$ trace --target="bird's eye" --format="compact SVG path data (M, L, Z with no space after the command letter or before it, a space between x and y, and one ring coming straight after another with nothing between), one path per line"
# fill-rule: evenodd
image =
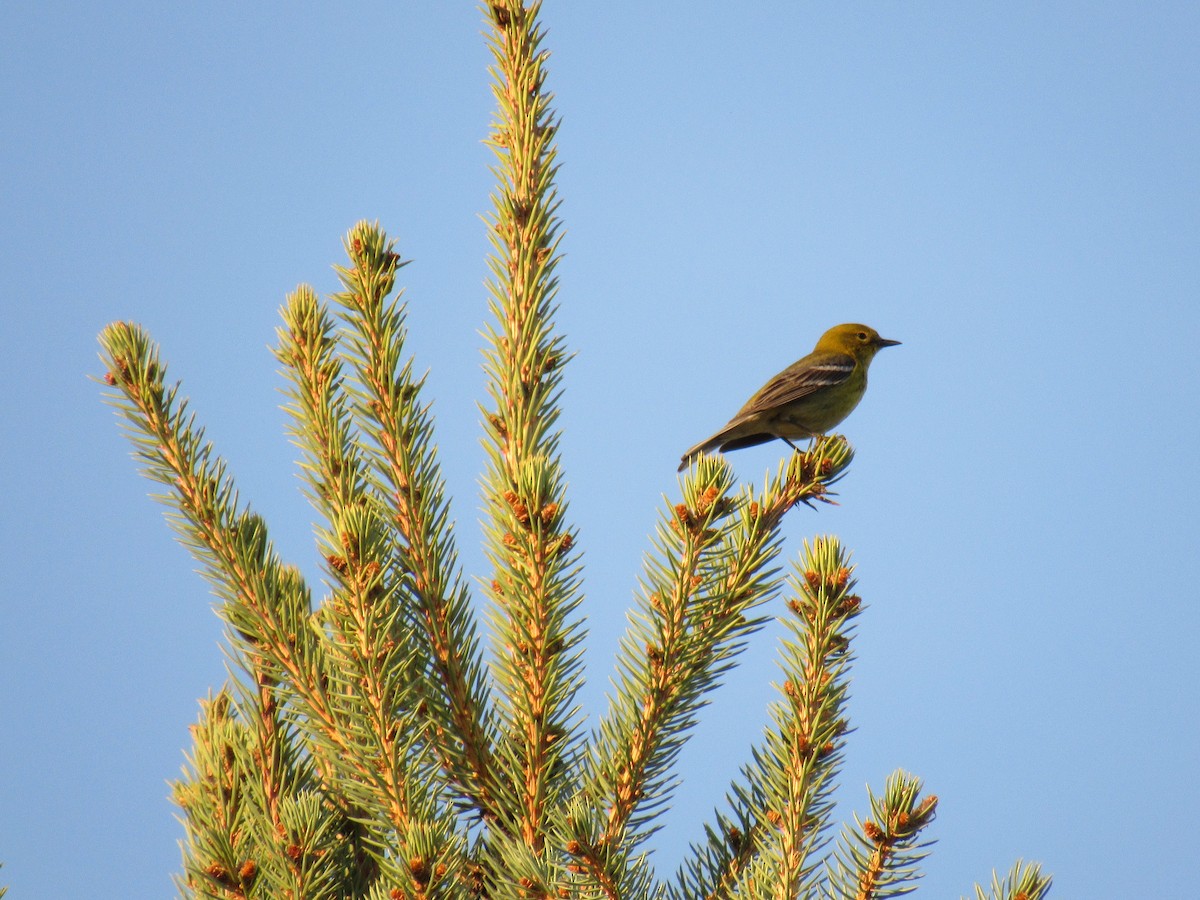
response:
M868 340L868 335L865 331L861 331L857 333L857 337L860 341L864 341L864 342Z

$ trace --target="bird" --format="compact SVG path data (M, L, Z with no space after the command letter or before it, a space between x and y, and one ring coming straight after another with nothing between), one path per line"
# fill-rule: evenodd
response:
M715 451L726 452L781 439L798 451L792 441L822 436L844 420L858 404L866 389L868 367L878 351L885 347L900 345L899 341L882 338L876 330L863 324L848 323L835 326L824 333L812 352L777 374L755 393L726 425L713 435L689 449L683 456L678 471L684 471L696 457Z

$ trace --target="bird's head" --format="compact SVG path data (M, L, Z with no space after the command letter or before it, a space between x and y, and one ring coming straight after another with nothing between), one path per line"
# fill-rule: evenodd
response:
M868 363L881 348L898 345L899 341L882 338L877 331L866 325L855 323L837 325L824 333L818 342L814 352L827 352L847 354Z

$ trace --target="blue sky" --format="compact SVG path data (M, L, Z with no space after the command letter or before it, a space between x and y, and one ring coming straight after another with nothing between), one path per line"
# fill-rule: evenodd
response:
M859 451L836 508L794 511L786 524L788 556L810 535L834 532L854 551L864 600L850 710L855 725L843 777L846 815L897 766L919 774L941 798L923 896L957 896L1019 856L1044 861L1062 897L1183 897L1195 874L1194 811L1200 792L1197 474L1200 313L1200 8L1188 3L561 3L544 6L558 112L564 250L558 323L578 355L566 372L563 451L587 570L588 681L579 698L596 715L662 495L675 498L678 454L723 423L752 391L838 321L865 321L904 345L877 358L867 398L843 428ZM163 896L180 861L167 781L177 776L199 698L224 679L220 625L192 561L173 540L97 387L96 332L118 317L146 324L284 554L315 574L310 512L299 492L270 347L284 294L301 281L332 291L342 235L357 219L377 219L400 241L417 367L425 368L466 566L486 572L478 544L481 372L489 153L482 143L491 114L481 19L473 4L194 4L45 2L0 10L0 218L3 321L2 537L9 561L0 649L0 879L21 896ZM655 845L660 871L672 871L765 724L778 632L764 630L714 701L680 763L681 786ZM741 479L758 482L786 448L770 445L730 456Z

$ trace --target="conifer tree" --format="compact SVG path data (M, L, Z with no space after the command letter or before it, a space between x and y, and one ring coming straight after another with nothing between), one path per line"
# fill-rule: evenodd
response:
M781 521L799 504L816 508L852 462L851 447L836 435L793 455L757 490L739 485L721 457L704 457L685 475L679 500L663 509L616 663L613 694L593 733L585 732L575 696L581 682L583 548L570 515L557 422L569 349L554 327L561 223L557 217L555 130L538 2L498 0L485 6L496 110L489 141L496 154L485 358L485 548L491 571L474 580L460 566L422 378L413 371L398 275L406 262L380 227L361 221L347 234L340 292L325 300L304 284L286 298L275 352L288 383L286 407L307 495L321 518L316 539L325 574L323 597L273 549L266 524L243 499L143 328L118 321L100 335L106 381L147 477L161 484L169 520L210 581L225 621L236 675L203 702L183 775L173 791L185 828L180 894L196 898L700 898L887 897L913 889L938 803L914 776L897 771L834 842L832 794L848 731L846 700L855 619L863 612L848 551L830 535L808 541L785 578L780 571ZM666 877L652 868L649 841L674 786L673 768L705 701L777 602L788 634L780 650L781 686L764 736L678 874ZM1037 866L1019 863L977 897L1040 899L1050 885Z

